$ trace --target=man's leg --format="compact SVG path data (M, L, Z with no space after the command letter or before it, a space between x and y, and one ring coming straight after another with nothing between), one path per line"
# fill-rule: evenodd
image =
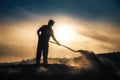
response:
M36 58L36 64L40 64L41 56L42 48L38 45L37 49Z
M43 60L45 64L48 64L48 60L47 62L48 56L48 47L49 46L43 48Z

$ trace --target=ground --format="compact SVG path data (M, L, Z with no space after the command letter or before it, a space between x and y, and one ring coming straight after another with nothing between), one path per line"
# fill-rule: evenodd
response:
M0 80L120 80L119 72L120 68L118 61L119 62L118 54L120 53L114 55L117 55L117 57L115 57L115 59L113 54L111 58L110 56L112 55L110 53L109 57L107 53L107 58L105 53L104 55L106 56L101 55L98 55L103 57L99 57L94 54L95 53L83 51L83 57L81 57L75 58L71 60L69 59L64 60L62 59L49 59L49 61L51 60L53 62L57 61L59 63L55 63L47 64L48 65L43 64L37 65L33 63L32 64L28 64L27 61L29 60L17 63L1 64L0 65ZM74 65L70 65L70 63L73 64L74 62ZM76 65L77 63L77 67ZM65 64L62 64L63 63Z

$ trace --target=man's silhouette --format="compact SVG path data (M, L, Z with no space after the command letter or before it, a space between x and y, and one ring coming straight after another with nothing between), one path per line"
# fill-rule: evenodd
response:
M51 37L52 37L55 42L56 40L56 42L59 46L60 44L56 39L54 35L54 33L52 29L52 27L55 22L53 20L49 20L48 25L44 25L38 29L37 33L38 37L38 44L37 49L36 60L36 64L40 64L41 57L42 51L43 53L43 58L44 64L48 64L47 57L48 59L48 50L49 44L48 43L51 35ZM41 33L40 34L40 32L41 32Z

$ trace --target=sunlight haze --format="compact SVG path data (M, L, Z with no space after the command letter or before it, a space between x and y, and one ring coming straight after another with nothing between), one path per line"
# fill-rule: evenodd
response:
M52 28L54 32L56 38L61 44L69 47L75 50L80 50L80 49L84 50L93 51L97 54L99 53L112 52L120 51L119 47L120 47L120 16L120 10L118 2L115 0L108 0L110 1L104 0L0 0L0 62L4 62L19 61L19 60L35 58L36 56L36 52L38 40L37 31L41 26L46 25L47 25L49 20L52 19L56 22L55 23ZM59 46L55 44L49 43L49 57L54 58L71 58L81 56L77 53L75 53L61 46ZM49 41L53 41L52 37Z

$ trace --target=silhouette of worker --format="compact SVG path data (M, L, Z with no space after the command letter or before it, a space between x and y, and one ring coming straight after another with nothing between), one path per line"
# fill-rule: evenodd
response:
M56 39L54 35L54 33L52 29L52 25L53 26L55 22L53 20L49 20L48 25L44 25L38 29L37 33L38 37L38 44L37 49L36 60L36 64L40 64L41 56L43 52L43 60L44 64L48 64L48 60L47 62L48 56L48 50L49 44L48 44L50 37L51 36L55 42L59 45L61 44L56 40Z

